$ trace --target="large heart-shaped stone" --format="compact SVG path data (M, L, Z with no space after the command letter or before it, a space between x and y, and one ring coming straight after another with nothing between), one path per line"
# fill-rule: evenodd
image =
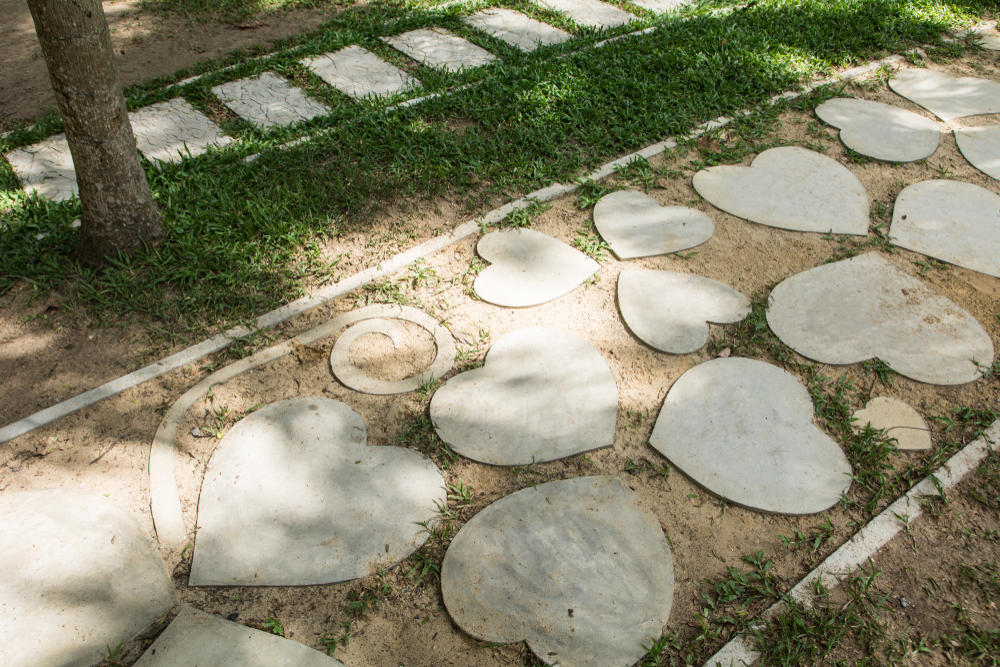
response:
M821 120L841 130L840 137L844 144L858 153L886 161L907 162L927 158L935 152L939 144L941 129L937 122L914 113L894 106L861 99L836 98L827 101L816 107L815 112Z
M895 92L932 112L945 121L972 115L988 114L1000 112L1000 83L980 78L968 77L955 78L939 71L923 68L900 70L894 77L889 79L889 85Z
M981 376L977 363L989 367L995 353L989 336L971 315L948 299L935 293L916 278L896 268L877 253L872 253L820 266L783 280L771 293L767 321L776 335L803 356L828 364L849 364L879 357L902 375L927 383L949 385L971 382Z
M992 178L1000 180L1000 125L990 125L978 127L955 128L954 135L958 146L964 157L975 167Z
M618 258L625 259L667 254L691 248L706 242L713 236L715 229L714 224L709 216L699 210L676 206L663 207L653 198L642 193L626 190L612 193L602 198L596 205L594 211L594 223L601 235Z
M976 185L952 180L922 181L905 188L896 199L890 231L890 238L893 244L985 274L1000 277L1000 196Z
M436 503L446 503L443 478L434 464L416 452L398 447L366 445L366 429L360 417L345 404L322 397L301 397L274 403L240 421L219 443L206 470L199 503L198 529L189 585L305 585L338 582L373 574L411 555L427 538L416 523L436 517Z
M749 300L739 292L725 284L702 276L661 271L639 271L627 270L620 273L618 284L618 299L622 316L629 329L640 339L656 349L674 354L686 354L696 351L706 344L709 333L708 322L721 323L737 322L747 316L750 310Z
M451 379L432 397L430 413L438 435L459 454L484 463L507 466L554 460L614 444L618 399L615 379L606 361L590 344L572 332L551 328L527 328L505 335L493 345L482 368L465 372Z
M637 508L637 496L619 478L609 476L580 478L551 482L520 490L488 506L463 526L448 549L441 570L441 593L451 617L463 630L484 641L506 643L524 641L545 664L567 667L626 667L637 662L661 633L670 613L674 588L672 557L658 521Z
M506 229L486 234L477 245L478 253L493 265L480 272L474 283L475 293L485 301L498 305L512 307L525 307L541 304L567 294L594 274L599 268L597 262L550 236L528 229Z
M840 447L812 423L814 409L808 392L793 374L764 362L742 358L718 358L695 367L679 378L669 390L649 443L698 484L726 500L748 508L775 513L799 515L820 512L834 505L850 487L852 469Z
M833 159L799 147L781 147L767 150L756 157L750 166L719 166L700 171L693 177L693 186L698 193L715 206L736 216L764 225L797 231L844 234L867 235L869 223L869 203L866 190L854 174Z

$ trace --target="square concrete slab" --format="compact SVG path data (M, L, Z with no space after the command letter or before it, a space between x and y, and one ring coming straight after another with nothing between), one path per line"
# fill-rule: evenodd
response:
M307 96L303 90L290 84L287 80L270 72L265 72L261 75L229 82L212 88L212 92L229 108L238 115L261 128L282 127L306 121L330 112L329 108Z
M464 22L524 51L530 52L541 46L545 46L565 42L573 37L569 33L512 10L500 8L491 8L465 18Z
M12 166L15 173L21 181L24 191L29 194L36 193L41 197L57 202L71 198L78 193L74 165L65 134L61 133L47 138L40 143L13 150L5 156Z
M218 126L182 98L176 98L146 107L129 114L139 151L150 161L176 163L188 156L195 157L206 152L210 146L223 146L232 142L232 138L224 134Z
M353 98L358 99L369 97L386 97L402 92L419 85L419 81L402 70L382 60L372 53L359 46L352 46L340 51L302 60L301 62L327 83Z
M597 28L611 28L623 25L635 20L635 16L616 7L596 0L540 0L540 4L553 10L561 12L579 25Z
M431 67L440 68L453 72L463 69L470 69L486 65L497 58L485 50L441 28L431 28L416 30L392 36L379 38L410 57Z

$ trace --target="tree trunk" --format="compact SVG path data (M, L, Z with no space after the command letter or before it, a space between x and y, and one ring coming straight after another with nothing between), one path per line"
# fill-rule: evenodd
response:
M160 239L165 230L140 162L127 112L121 84L114 62L109 30L100 0L27 0L65 127L69 147L73 158L82 206L81 228L76 250L79 258L98 265L120 251L129 252Z

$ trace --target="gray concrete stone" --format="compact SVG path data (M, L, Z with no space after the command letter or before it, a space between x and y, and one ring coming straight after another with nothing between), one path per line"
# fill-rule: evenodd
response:
M1000 277L1000 195L972 184L949 180L934 180L920 182L905 188L896 199L889 235L893 244L985 274Z
M597 28L611 28L626 24L636 19L636 17L614 6L595 0L540 0L540 4L548 8L562 13L579 25Z
M636 494L615 476L577 478L546 483L515 492L484 509L461 528L447 552L442 567L441 586L444 602L453 620L470 635L487 642L512 643L523 640L544 663L564 667L626 667L637 662L661 633L669 617L674 589L672 557L658 520L639 509Z
M265 72L257 76L229 82L212 88L212 92L229 108L238 115L261 128L283 127L302 122L330 113L330 109L309 97L303 90L290 84L287 80L270 72Z
M464 22L526 52L534 51L538 47L561 43L572 38L569 33L512 10L501 8L489 8L465 18Z
M133 667L343 667L342 663L306 646L270 633L247 627L189 607L184 607L165 630L138 660Z
M896 371L915 380L932 384L953 385L971 382L981 376L974 361L985 366L992 365L994 350L990 337L970 314L951 301L928 288L921 280L899 270L874 251L857 257L820 266L784 280L772 290L767 316L769 326L780 339L804 356L823 363L844 365L879 357Z
M1000 180L1000 125L989 125L991 126L958 128L953 131L958 146L963 155L973 166L994 179Z
M206 470L199 503L198 528L189 585L217 585L286 586L331 583L358 578L386 568L411 555L428 537L416 523L436 517L436 503L445 503L444 481L435 464L416 452L400 447L366 446L366 429L360 417L345 404L324 397L300 397L272 404L240 421L219 443Z
M558 240L530 229L504 229L484 235L476 246L479 254L492 265L481 272L474 284L475 293L485 301L498 305L512 307L527 307L547 302L567 294L585 281L599 269L597 262Z
M841 164L826 156L798 147L781 147L767 150L756 157L750 166L716 166L698 172L693 179L693 186L697 192L715 206L736 216L767 226L806 232L867 235L869 223L869 203L866 190L857 177Z
M207 151L210 146L224 146L232 142L232 138L224 134L219 127L182 98L176 98L145 107L129 114L139 151L151 162L177 163L187 156L196 157Z
M15 173L21 181L23 188L27 194L37 193L39 197L58 202L69 199L78 193L74 165L65 134L60 133L47 138L40 143L13 150L5 156L12 166Z
M659 271L624 270L620 273L618 283L618 300L623 319L634 335L656 349L673 354L687 354L697 351L707 343L709 332L708 322L719 323L733 323L744 319L750 312L750 301L738 291L720 282L696 275Z
M898 450L926 450L932 447L930 431L926 423L919 413L906 403L897 399L885 397L875 397L864 408L855 412L853 416L856 420L853 425L856 432L868 425L875 429L884 430L884 437L896 439Z
M107 649L138 635L175 604L174 588L163 563L147 539L135 518L127 511L106 498L82 490L50 489L1 494L0 499L0 561L3 565L0 583L0 664L13 667L88 667L107 657Z
M686 372L669 390L649 442L683 472L712 493L741 506L765 512L796 515L813 514L833 507L850 487L852 469L839 445L813 424L814 408L807 389L791 373L761 361L735 357L710 360Z
M844 144L859 153L882 160L900 162L909 162L927 158L935 152L939 144L941 129L940 125L935 121L895 106L859 99L836 98L822 103L815 110L818 117L828 124L841 129L840 137Z
M897 93L930 111L945 121L967 116L1000 112L1000 83L981 78L967 77L956 78L936 70L921 68L900 70L889 82L890 87Z
M630 0L633 4L658 13L662 13L677 10L689 4L691 0Z
M613 444L618 410L618 395L614 375L601 354L575 333L554 328L527 328L505 335L492 346L483 367L463 373L451 379L434 394L430 407L430 414L439 437L461 455L484 463L507 466L554 460Z
M353 98L362 99L369 97L385 97L400 93L419 85L419 81L402 70L382 60L372 53L359 46L352 46L340 51L302 60L301 62L327 83Z
M491 53L441 28L429 28L416 30L392 36L379 38L388 44L412 58L430 67L441 68L451 72L479 67L488 64L497 58Z
M627 190L614 192L601 198L594 208L594 223L601 235L618 258L625 259L667 254L695 247L707 241L714 235L715 227L711 217L700 211L682 206L661 206L654 198L639 192Z
M1000 49L1000 33L997 29L995 22L991 25L980 29L973 32L973 36L983 48L996 51Z

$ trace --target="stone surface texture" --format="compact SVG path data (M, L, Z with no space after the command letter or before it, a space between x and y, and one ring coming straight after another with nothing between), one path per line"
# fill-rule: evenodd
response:
M932 448L932 443L929 428L919 413L906 403L897 399L886 397L875 397L864 408L855 412L853 416L855 420L854 429L859 430L870 424L872 428L885 431L884 437L896 439L898 450L924 450Z
M485 234L477 244L478 253L492 265L481 272L474 282L475 293L486 302L508 307L527 307L547 302L567 294L593 275L599 268L597 262L562 242L549 236L530 229L505 229Z
M774 333L784 342L804 356L822 363L844 365L879 357L899 373L921 382L945 385L964 384L982 376L973 360L985 366L992 365L994 350L990 337L970 314L948 299L934 292L920 280L898 269L877 253L873 252L811 269L782 281L771 293L767 321Z
M905 162L920 160L928 157L936 151L939 144L941 128L937 122L912 112L891 105L859 99L836 98L820 104L815 110L818 117L828 124L841 129L840 138L846 146L861 154L888 161Z
M761 361L742 358L719 358L701 364L682 375L669 390L649 442L690 478L714 494L746 508L781 514L802 515L820 512L833 506L850 487L852 469L839 445L812 423L814 408L807 389L791 373Z
M434 394L430 407L430 413L438 435L459 454L484 463L507 466L554 460L613 444L618 410L618 394L614 375L601 354L575 333L553 328L528 328L506 334L492 346L483 367L463 373L451 379Z
M1000 50L1000 33L995 24L973 31L973 35L983 48L996 51Z
M136 663L133 667L344 667L342 663L302 644L273 634L228 621L190 607L183 607L170 624Z
M612 28L632 22L636 17L614 6L595 0L540 0L541 5L564 14L577 24L595 28Z
M932 112L944 121L948 121L966 116L995 113L1000 112L1000 83L981 78L969 77L955 78L937 70L922 68L900 70L894 77L889 79L889 85L895 92Z
M706 242L714 235L715 227L711 218L706 214L695 209L677 206L662 206L652 197L636 191L624 190L605 195L596 205L593 212L595 226L619 259L627 259L666 254L688 249Z
M342 50L303 60L301 62L327 83L353 98L362 99L369 97L385 97L400 93L419 85L419 81L402 70L382 60L372 53L359 46L352 46Z
M416 523L436 517L436 503L446 503L443 478L434 464L416 452L400 447L366 445L366 429L360 417L345 404L324 397L299 397L272 404L240 421L219 443L206 470L199 503L198 529L189 585L306 585L339 582L375 573L411 555L428 537Z
M463 19L469 25L485 32L523 51L530 52L541 46L546 46L565 42L573 37L569 33L512 10L501 8L491 8L479 12Z
M1000 180L1000 124L980 127L955 128L954 133L957 144L964 157L975 167L992 178Z
M187 156L196 157L206 152L210 146L223 146L231 143L232 138L224 134L218 126L182 98L175 98L168 101L151 105L129 114L139 151L151 162L177 163Z
M866 190L858 178L845 167L831 158L799 147L780 147L767 150L757 156L750 166L716 166L698 172L693 179L693 186L698 193L716 207L747 220L773 227L806 232L866 235L869 227L869 203Z
M449 548L442 565L441 586L445 605L458 626L473 636L487 642L511 643L523 640L544 663L564 667L626 667L637 662L660 635L671 611L674 586L672 557L659 522L639 509L636 495L617 477L603 476L554 481L522 489L488 506L463 526Z
M689 0L631 0L633 4L655 12L661 13L676 10L689 4Z
M212 88L212 92L229 108L238 115L261 128L282 127L306 121L330 112L329 108L311 98L301 89L290 84L287 80L270 72L265 72L257 76L229 82Z
M701 276L663 271L623 270L618 278L618 299L622 317L632 333L651 347L673 354L689 354L702 348L707 342L709 334L708 322L719 323L733 323L744 319L750 312L750 302L743 294L723 283Z
M406 55L430 67L441 68L451 72L483 66L495 60L494 55L460 37L440 28L429 28L416 30L381 39Z
M138 635L175 604L174 588L163 563L132 514L106 498L78 489L49 489L0 495L0 557L3 563L0 586L0 664L13 667L89 667L107 657L107 649Z
M949 180L933 180L916 183L905 188L896 199L889 236L893 244L985 274L1000 277L1000 195L972 184Z
M65 134L60 133L47 138L40 143L13 150L5 156L12 166L15 173L21 181L24 191L28 194L36 193L40 197L56 202L69 199L78 193L74 164Z

